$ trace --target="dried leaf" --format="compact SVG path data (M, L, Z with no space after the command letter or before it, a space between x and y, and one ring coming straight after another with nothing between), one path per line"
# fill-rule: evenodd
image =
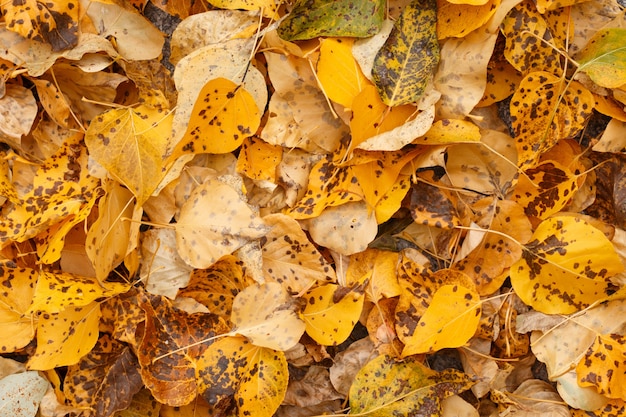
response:
M240 337L227 337L213 343L204 353L199 360L199 370L197 374L199 389L210 405L215 405L232 397L239 415L252 415L262 417L271 417L277 409L285 395L289 378L288 373L287 362L283 352L253 345L247 339Z
M7 415L18 417L36 417L41 401L50 385L49 382L35 371L27 371L6 376L0 380L0 409Z
M377 54L372 71L373 79L384 103L390 106L394 106L417 102L425 91L439 60L439 47L436 34L436 2L432 0L413 0L403 11L400 17L396 22L390 36Z
M26 346L35 337L36 316L27 313L31 304L38 275L37 271L31 269L11 267L3 264L0 268L0 283L2 290L0 294L0 332L3 336L0 345L0 351L4 353L13 352Z
M611 333L597 335L594 341L576 367L579 384L583 387L591 386L596 388L599 394L605 395L610 398L621 399L625 397L626 393L624 389L624 384L620 377L623 374L626 367L626 353L624 336L619 334Z
M21 138L31 130L37 114L37 104L31 91L24 87L9 83L6 87L5 93L0 99L0 139L19 148L21 147Z
M257 239L265 235L268 229L264 222L258 217L242 199L239 193L229 185L216 179L209 179L196 188L181 208L180 215L176 224L176 236L179 254L188 264L196 268L207 268L223 256L230 254L253 239Z

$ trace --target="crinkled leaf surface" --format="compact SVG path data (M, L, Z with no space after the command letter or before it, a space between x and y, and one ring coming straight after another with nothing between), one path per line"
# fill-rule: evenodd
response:
M386 42L376 55L372 72L372 76L384 103L390 106L395 106L415 102L422 96L439 60L439 48L436 31L437 20L436 1L432 0L413 0L403 11Z
M78 364L68 367L63 386L64 393L70 404L76 407L89 407L98 415L111 415L117 411L126 409L130 404L134 395L143 387L143 382L139 373L139 366L136 358L129 347L105 334L101 336L93 350L83 357Z
M402 361L397 361L388 356L381 355L364 366L358 373L350 389L350 414L365 416L380 417L392 415L413 415L436 416L441 415L441 401L446 398L469 388L473 383L471 379L462 373L455 370L448 370L441 372L434 371L411 358L407 358Z
M347 0L326 1L320 0L309 1L305 0L298 0L289 15L281 22L278 31L281 38L292 41L310 39L320 36L335 37L368 37L376 34L382 24L385 11L385 2L380 0L367 0L363 1Z
M623 271L624 267L611 243L602 232L579 217L558 215L543 221L534 232L530 242L524 246L522 258L511 267L510 274L513 287L518 295L523 301L537 310L549 314L567 314L576 312L609 295L609 285L608 278Z

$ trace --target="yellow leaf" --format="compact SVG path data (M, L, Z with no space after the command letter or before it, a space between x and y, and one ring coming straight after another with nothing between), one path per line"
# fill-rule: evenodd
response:
M32 299L32 304L29 309L29 313L43 312L51 314L55 313L59 313L69 307L81 307L86 306L99 299L112 296L126 292L131 286L124 283L102 283L94 278L83 277L65 273L56 273L43 271L39 273L37 284Z
M597 32L578 56L577 59L580 64L579 71L585 72L594 82L603 87L612 88L616 88L620 87L626 83L626 66L624 62L626 59L626 46L623 39L626 35L626 29L622 28L603 28Z
M576 371L579 384L583 387L591 386L596 388L598 393L614 399L622 399L626 398L626 386L624 379L624 375L626 375L626 341L623 335L613 333L597 335L594 341L576 367Z
M435 416L442 415L441 400L471 388L474 382L466 375L458 371L450 369L440 372L435 371L420 363L414 358L406 358L400 361L385 355L381 355L366 364L357 374L349 392L350 414L354 415L375 417L390 416Z
M595 100L590 92L581 84L575 81L567 84L561 78L544 71L536 71L531 73L522 80L510 103L511 117L511 122L518 151L518 166L525 169L534 167L542 154L553 146L562 138L573 137L585 127L586 121L591 114Z
M455 1L438 0L437 15L437 20L439 23L437 26L437 35L440 40L450 37L463 37L487 22L499 7L501 0Z
M23 37L48 43L55 52L71 48L77 44L78 38L79 2L72 0L39 3L34 0L26 0L18 2L3 3L0 7L8 29L14 31Z
M215 342L202 354L197 363L196 373L198 382L198 390L202 394L209 404L217 404L234 396L234 402L238 416L272 417L285 397L289 376L287 361L283 352L253 345L243 337L226 337Z
M321 41L320 56L317 66L317 75L322 86L324 93L333 101L341 105L345 108L351 108L354 102L354 98L361 92L366 85L371 85L362 72L358 64L352 54L353 38L326 38Z
M218 8L233 10L242 9L240 10L261 11L265 17L276 19L276 12L283 0L210 0L209 3Z
M397 278L397 269L399 262L399 255L397 252L385 251L377 249L367 249L365 251L352 255L346 273L346 281L348 285L355 283L369 282L366 289L366 293L370 300L376 302L383 298L389 298L399 296L401 291Z
M544 161L534 168L529 169L525 171L525 175L520 175L518 182L514 190L513 199L523 207L526 215L544 219L563 210L565 206L569 203L578 189L578 177L566 167L556 161Z
M269 230L265 224L242 199L241 195L229 185L216 179L209 179L194 190L181 208L180 215L176 224L176 237L179 254L188 264L196 268L207 268L224 255L228 255L250 241L262 237Z
M154 192L166 173L164 159L164 155L170 143L172 115L166 113L161 109L152 108L145 105L141 105L135 108L114 109L101 114L91 122L85 136L85 141L91 156L101 165L116 179L123 184L135 195L138 204L143 204Z
M414 143L428 145L452 143L479 142L481 138L480 129L473 123L468 121L453 119L443 119L435 122L424 136L415 140Z
M525 303L546 314L568 314L573 313L607 297L610 291L610 285L608 278L625 270L613 246L603 233L580 218L573 216L555 216L543 221L536 229L530 241L524 248L522 258L512 266L510 272L511 282L517 294Z
M37 330L37 347L35 352L27 363L28 368L36 370L47 370L62 366L72 365L76 363L95 346L99 333L99 323L101 315L99 303L94 301L84 306L76 307L69 307L59 313L45 313L40 315Z
M351 106L353 114L350 124L352 139L349 149L354 149L370 138L393 129L403 124L417 111L416 107L409 105L403 105L395 107L389 107L383 103L375 86L368 84L355 97Z
M299 294L311 288L316 284L336 280L335 272L330 264L320 253L301 228L297 221L283 214L272 214L262 218L271 229L261 240L263 259L263 268L267 280L272 280L279 283L288 291L293 294Z
M254 285L247 287L237 294L233 302L231 318L234 327L230 334L247 336L254 345L275 350L285 351L293 347L299 340L305 329L305 324L298 316L294 310L295 304L291 297L279 283L269 282L262 285Z
M330 346L340 344L348 338L359 318L364 305L364 291L361 285L357 285L352 288L342 287L336 284L328 284L316 288L308 292L303 298L308 302L302 313L302 317L306 324L306 331L318 344Z
M134 199L133 194L118 183L113 181L106 181L103 187L106 194L100 199L98 207L98 217L88 230L86 238L86 252L93 266L99 281L104 282L111 271L121 263L128 253L132 228L139 228L140 224L129 221L133 217Z
M279 146L269 144L263 140L255 137L251 137L244 140L240 150L237 162L237 172L241 173L251 179L258 181L268 181L273 183L277 183L277 166L281 163L283 154L283 148Z
M217 78L206 83L200 92L193 108L186 132L175 148L171 157L175 159L184 154L215 153L219 154L232 152L242 144L245 138L252 136L260 125L260 112L252 95L241 86L225 78Z
M447 284L439 287L434 294L429 306L419 320L415 333L409 338L404 339L405 347L401 353L404 357L420 353L434 352L446 348L462 347L474 334L479 324L481 311L479 294L474 290L460 285Z
M27 312L31 304L38 273L31 269L10 267L4 264L0 269L0 304L0 333L2 337L0 344L0 351L7 353L16 351L27 345L34 337L37 317Z

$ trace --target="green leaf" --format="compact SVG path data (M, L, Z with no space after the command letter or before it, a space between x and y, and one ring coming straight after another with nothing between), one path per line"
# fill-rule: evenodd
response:
M381 355L364 366L356 376L349 393L350 403L350 414L373 417L394 416L438 416L442 414L441 405L441 400L468 389L473 383L469 376L452 369L441 372L437 372L423 365L412 357L406 358L401 362L397 362L391 357Z
M617 88L626 83L626 29L620 28L609 28L599 30L591 39L578 56L578 61L580 64L579 70L585 73L597 84L603 87L610 88Z
M384 103L390 106L395 106L418 101L425 91L428 83L439 61L439 46L436 33L437 19L437 6L435 0L414 0L404 10L395 24L389 37L381 49L377 53L372 70L372 76Z
M330 1L326 0L298 0L291 12L281 24L278 29L278 33L281 38L289 41L310 39L320 36L326 36L339 37L343 36L363 38L375 35L381 28L384 16L386 2L382 0L369 0L365 1L345 0Z

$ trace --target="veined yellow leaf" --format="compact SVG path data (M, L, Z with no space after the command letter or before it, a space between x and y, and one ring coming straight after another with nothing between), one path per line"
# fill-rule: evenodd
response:
M579 70L587 74L594 82L603 87L610 88L616 88L626 84L626 44L624 40L626 36L626 29L622 28L605 28L600 30L590 39L588 44L579 54L577 59L580 64Z
M32 269L22 268L12 268L4 264L0 269L0 304L0 332L3 336L0 342L0 350L4 352L13 352L26 346L34 338L37 321L36 315L28 312L31 304L37 279L38 272Z

